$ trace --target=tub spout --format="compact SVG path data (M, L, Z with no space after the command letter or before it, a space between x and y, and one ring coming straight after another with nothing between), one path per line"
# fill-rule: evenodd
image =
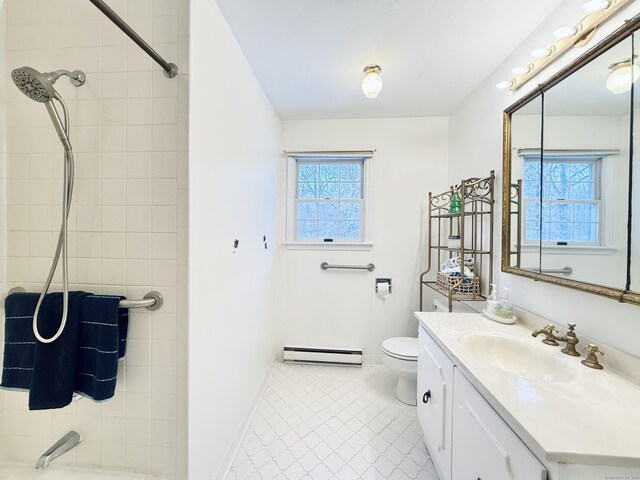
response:
M36 469L44 468L48 466L53 460L67 452L78 445L82 440L81 435L75 431L70 431L62 437L45 452L41 455L36 464Z

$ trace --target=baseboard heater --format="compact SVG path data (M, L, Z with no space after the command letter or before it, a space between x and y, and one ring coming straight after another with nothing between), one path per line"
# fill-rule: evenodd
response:
M321 364L330 365L362 366L362 348L321 347L313 346L303 346L285 345L283 358L285 363Z

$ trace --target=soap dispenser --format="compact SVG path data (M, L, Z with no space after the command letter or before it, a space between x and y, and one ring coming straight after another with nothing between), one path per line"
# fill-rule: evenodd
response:
M496 285L491 283L491 292L487 300L487 313L493 315L497 315L499 303L498 299Z
M497 315L503 318L510 319L513 317L512 306L509 300L509 292L507 287L504 287L503 291L498 302L498 308Z

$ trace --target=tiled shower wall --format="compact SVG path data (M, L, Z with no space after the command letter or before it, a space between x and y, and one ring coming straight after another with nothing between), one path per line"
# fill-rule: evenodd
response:
M76 161L76 181L69 223L70 282L75 289L140 298L151 289L161 292L166 302L161 310L151 313L143 309L131 310L127 357L120 369L116 397L102 405L83 399L61 410L29 412L26 393L5 392L3 415L5 444L1 451L6 459L32 463L52 442L71 429L81 431L84 441L56 462L162 473L170 479L186 477L186 348L187 216L188 0L108 0L108 4L162 55L179 66L180 77L171 79L87 0L6 0L6 71L26 64L40 71L81 69L87 75L86 85L75 89L64 76L54 86L69 105L72 142ZM15 88L4 71L7 116L6 141L7 288L20 285L30 291L40 291L49 269L59 227L62 186L63 151L43 105L28 99ZM60 288L60 274L56 275L56 289Z

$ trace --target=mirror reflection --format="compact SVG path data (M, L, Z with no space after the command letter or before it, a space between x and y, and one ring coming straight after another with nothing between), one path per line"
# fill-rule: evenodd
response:
M615 66L630 62L632 54L632 38L628 38L604 53L544 93L543 153L541 167L525 159L525 173L529 167L532 176L539 175L536 187L541 187L541 201L529 200L534 219L540 221L541 259L541 271L554 275L561 275L579 281L620 288L625 287L627 251L626 243L629 184L629 157L631 82L624 89L624 80Z
M589 290L615 298L616 291L640 291L640 273L629 280L628 270L629 262L640 257L640 214L633 219L631 236L629 228L629 204L640 206L640 188L634 189L630 202L630 180L640 187L640 167L631 173L631 156L633 111L637 111L640 100L631 94L640 75L640 60L635 59L633 44L640 40L628 35L617 43L610 41L609 47L560 80L552 80L541 86L542 92L505 111L509 150L505 152L505 170L508 174L509 206L504 209L508 238L503 238L504 268L515 273L519 271L548 275L561 279L557 282L568 286L591 285ZM635 126L636 138L640 138L640 126Z

